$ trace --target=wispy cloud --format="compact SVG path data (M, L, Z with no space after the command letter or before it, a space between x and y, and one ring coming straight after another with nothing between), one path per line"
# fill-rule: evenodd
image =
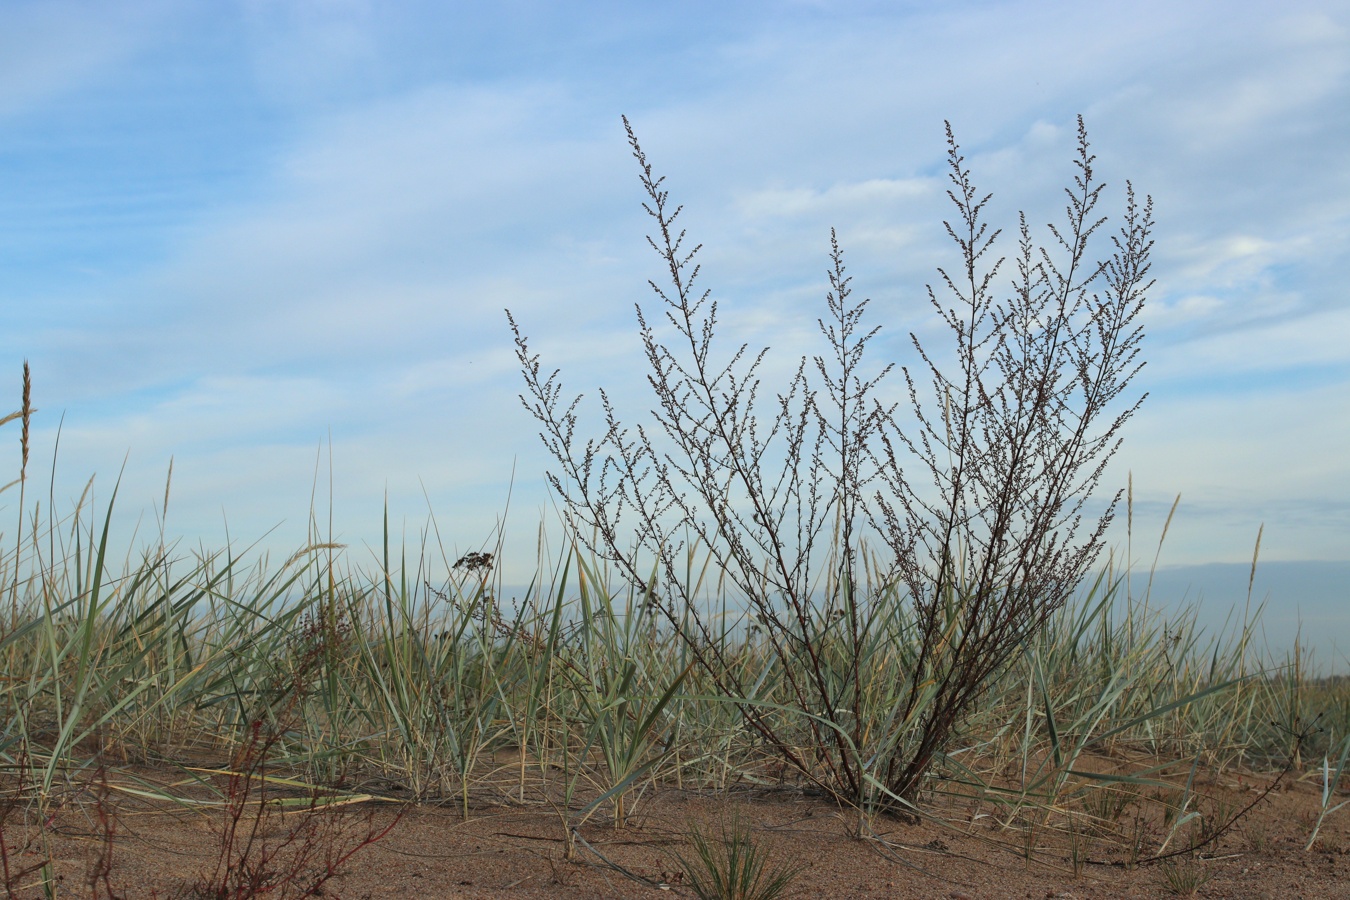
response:
M164 33L157 26L169 20L169 6L161 3L112 4L81 2L77 0L23 0L6 4L0 12L0 119L39 113L42 107L105 76Z

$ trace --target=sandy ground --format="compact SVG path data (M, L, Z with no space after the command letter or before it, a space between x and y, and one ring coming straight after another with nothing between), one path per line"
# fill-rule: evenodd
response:
M315 896L347 898L482 898L695 896L682 882L677 852L692 857L688 834L692 822L715 829L735 814L774 860L803 866L786 896L846 898L1067 898L1165 897L1186 895L1189 880L1202 881L1193 896L1282 900L1350 897L1350 807L1328 817L1315 848L1303 850L1319 807L1320 791L1312 776L1288 779L1228 832L1190 858L1131 866L1129 847L1137 842L1140 857L1156 853L1166 830L1144 803L1130 804L1119 817L1072 835L1061 829L1000 821L1007 814L969 800L934 800L932 809L950 824L877 818L870 839L859 839L856 816L795 788L741 788L722 793L667 788L651 789L639 798L626 829L615 829L605 807L577 830L574 859L565 859L564 826L554 807L541 796L516 803L499 791L476 794L467 823L456 806L406 806L387 803L346 806L335 847L347 847L372 827L379 830L402 814L387 836L353 856ZM212 870L221 852L220 812L166 808L114 791L104 805L73 801L54 818L50 830L62 897L125 897L188 897L193 880ZM1196 810L1237 810L1252 802L1270 778L1225 776L1206 786ZM276 846L306 818L303 812L269 816L254 848ZM22 848L27 831L12 814L5 832L12 868L40 859L34 847ZM105 821L114 826L106 880L96 889L88 883L100 859L108 862ZM43 896L29 876L9 896L26 900ZM262 897L301 896L276 890Z

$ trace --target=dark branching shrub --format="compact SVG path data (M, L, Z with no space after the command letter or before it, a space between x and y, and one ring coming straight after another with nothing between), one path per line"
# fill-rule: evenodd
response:
M818 322L827 352L799 362L793 377L768 401L759 375L769 350L720 346L717 302L694 286L700 273L674 207L625 119L654 226L649 242L666 266L666 285L651 282L664 323L639 303L636 315L656 403L649 422L628 428L603 389L604 433L582 443L578 437L580 396L567 401L556 370L547 376L508 310L527 387L521 400L542 425L541 438L560 468L548 476L577 539L659 603L705 673L739 706L747 726L787 763L836 797L865 809L911 803L962 728L992 678L1014 658L1030 633L1065 603L1098 556L1120 494L1095 509L1089 505L1126 422L1144 399L1123 396L1141 366L1139 312L1149 287L1151 200L1138 205L1132 187L1108 257L1089 252L1106 220L1096 213L1102 193L1081 119L1073 179L1062 223L1048 226L1047 246L1036 245L1022 215L1014 276L1004 282L992 250L999 236L982 218L990 196L979 193L948 126L949 195L956 212L945 228L959 251L959 267L941 271L927 298L951 337L948 353L937 353L911 333L916 365L899 367L909 404L888 404L883 386L894 366L870 364L866 350L880 329L863 322L869 301L854 300L838 241L832 233L826 315ZM742 599L761 639L781 669L787 695L766 698L729 663L737 649L680 576L694 550L708 555Z

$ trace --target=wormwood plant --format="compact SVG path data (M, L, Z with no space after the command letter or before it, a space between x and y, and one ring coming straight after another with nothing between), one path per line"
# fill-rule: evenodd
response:
M943 224L959 253L958 267L942 270L927 299L946 329L951 352L941 354L910 333L916 366L902 366L910 425L880 387L895 367L870 364L866 351L880 329L863 323L869 301L854 301L838 240L832 232L825 315L818 322L827 352L801 361L789 381L766 403L760 373L769 350L722 346L717 339L718 303L694 287L700 272L674 206L625 118L655 232L647 239L664 264L667 284L650 283L668 329L639 302L635 311L655 402L650 422L627 427L602 388L604 430L583 443L578 436L580 396L565 401L558 371L547 375L508 309L526 389L521 401L542 426L541 438L560 468L548 476L577 538L654 598L717 687L738 704L745 722L782 760L840 800L864 808L910 806L993 677L1069 597L1098 556L1120 492L1095 513L1087 507L1126 423L1144 399L1123 397L1141 366L1139 314L1148 288L1152 199L1140 206L1128 185L1123 223L1104 258L1089 252L1106 220L1096 214L1102 191L1082 120L1064 216L1039 246L1021 215L1014 277L1004 282L992 250L1000 234L983 219L991 195L978 192L949 125L947 155L953 218ZM765 699L728 664L729 646L677 574L690 546L702 547L741 595L779 663L785 689Z

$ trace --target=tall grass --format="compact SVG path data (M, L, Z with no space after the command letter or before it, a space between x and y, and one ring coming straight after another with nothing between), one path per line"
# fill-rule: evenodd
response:
M736 698L719 694L721 681L693 666L689 648L636 588L614 587L602 564L573 548L540 562L534 583L519 597L502 597L495 575L450 564L435 588L427 548L385 570L363 571L330 545L311 545L276 567L232 553L178 554L170 546L130 557L113 569L109 509L94 516L86 498L64 521L46 522L33 512L23 552L0 558L0 575L19 586L1 637L0 758L10 771L30 767L41 803L52 803L100 766L142 763L174 765L229 758L248 738L249 723L276 717L284 685L303 705L278 743L284 764L318 782L364 781L416 801L454 800L468 816L473 803L535 800L565 772L577 774L588 798L604 795L609 818L621 824L646 785L668 781L713 787L783 775L731 706L752 702L777 717L808 760L814 732L799 721L784 661L733 594L704 591L704 617L724 624L708 636L747 691ZM1031 637L1000 673L927 788L970 783L991 789L1012 763L1018 776L998 787L1052 796L1065 787L1085 753L1132 754L1215 767L1279 767L1292 756L1294 723L1316 723L1296 746L1303 758L1339 757L1350 723L1344 683L1317 681L1284 661L1255 659L1251 637L1260 616L1225 634L1204 634L1191 610L1122 603L1123 573L1108 570ZM921 634L903 594L882 592L874 601L857 716L891 708L883 693L919 654ZM822 669L833 672L831 622L821 621ZM862 732L886 728L903 741L906 722L868 720ZM320 637L323 653L303 667L304 650Z

